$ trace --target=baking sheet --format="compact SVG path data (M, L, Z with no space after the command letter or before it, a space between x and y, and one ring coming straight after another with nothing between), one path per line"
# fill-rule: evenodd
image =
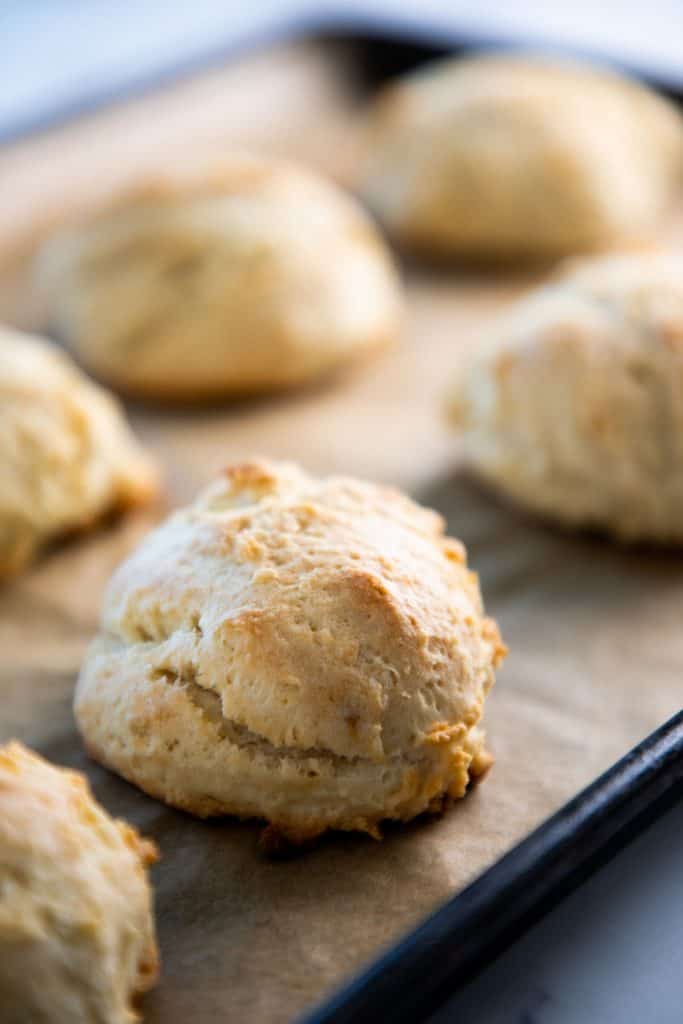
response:
M113 568L150 526L155 513L142 514L56 549L31 572L0 591L0 739L17 736L53 760L86 771L101 802L159 842L164 859L153 869L163 972L160 986L144 1002L146 1022L285 1022L323 996L475 876L681 705L683 575L680 554L618 548L599 539L555 532L498 503L458 471L458 445L439 417L445 379L473 345L475 327L532 280L406 269L409 309L403 344L362 368L304 393L225 407L179 411L129 407L136 428L167 466L169 505L186 500L227 461L255 454L296 458L314 472L350 472L398 484L447 515L450 531L465 540L472 565L479 571L488 610L498 619L511 652L487 707L488 734L497 762L489 778L442 818L387 829L383 843L352 835L331 836L299 858L271 863L257 851L257 823L199 822L162 806L86 759L73 727L69 703L82 654L96 627L101 593ZM344 160L331 160L328 139L344 139L357 99L345 54L299 45L246 61L0 154L0 217L11 210L4 255L22 253L67 185L74 203L81 183L99 177L87 166L125 173L111 158L125 138L129 158L160 159L184 132L185 144L220 147L226 139L263 142L343 171ZM6 287L16 306L5 317L41 320L28 295ZM206 111L200 132L189 117L191 110ZM315 117L321 132L304 131Z

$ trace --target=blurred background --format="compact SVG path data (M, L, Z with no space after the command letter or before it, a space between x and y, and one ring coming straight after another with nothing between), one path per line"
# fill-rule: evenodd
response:
M611 60L675 88L683 87L683 64L679 42L683 36L683 8L674 0L661 0L645 5L627 0L607 0L599 5L585 0L539 4L527 0L467 2L432 0L410 5L400 0L317 0L265 0L257 5L228 0L195 0L191 5L157 0L120 0L115 4L102 0L4 0L0 14L4 83L0 103L0 138L8 138L113 97L208 63L217 63L247 44L310 31L384 35L446 48L461 44L528 44L557 48Z

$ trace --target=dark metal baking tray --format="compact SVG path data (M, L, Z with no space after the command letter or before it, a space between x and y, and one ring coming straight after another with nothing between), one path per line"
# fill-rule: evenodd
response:
M305 1024L362 1024L390 1018L396 1024L426 1020L519 936L683 796L683 712L678 713L648 737L541 826L352 982L305 1018Z

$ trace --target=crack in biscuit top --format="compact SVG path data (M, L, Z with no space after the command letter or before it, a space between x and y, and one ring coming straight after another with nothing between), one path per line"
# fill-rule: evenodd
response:
M497 633L483 616L476 576L467 570L463 546L445 536L442 518L393 490L345 478L315 479L291 464L252 462L231 467L202 493L192 506L179 512L153 534L113 577L105 605L103 628L128 644L147 643L151 660L182 673L189 664L200 686L219 697L224 717L260 735L277 747L321 748L340 756L378 759L420 746L437 722L476 724L500 649Z

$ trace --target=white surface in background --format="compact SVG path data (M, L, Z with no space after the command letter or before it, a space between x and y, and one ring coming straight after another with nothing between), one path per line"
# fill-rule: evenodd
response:
M683 3L679 0L586 0L534 2L529 0L426 0L412 4L402 0L346 0L343 4L333 5L348 15L373 13L392 17L395 23L414 28L427 24L450 34L457 33L464 39L535 43L577 50L658 72L683 83Z
M683 850L683 805L678 805L530 931L436 1015L429 1024L637 1024L680 1024L683 1019L683 977L680 969L683 946L683 876L680 869Z
M62 109L84 105L123 89L130 89L179 66L190 66L251 40L275 33L316 6L303 0L265 0L261 3L232 0L193 0L187 3L173 0L0 0L0 61L3 83L0 93L0 135L26 123L33 124Z
M683 2L679 0L613 0L533 3L528 0L425 0L411 4L403 0L225 0L45 0L0 0L0 61L4 81L0 96L0 136L29 127L76 107L82 107L154 79L181 66L192 66L252 40L278 34L285 26L387 26L404 35L445 42L504 42L553 46L605 57L683 88Z

